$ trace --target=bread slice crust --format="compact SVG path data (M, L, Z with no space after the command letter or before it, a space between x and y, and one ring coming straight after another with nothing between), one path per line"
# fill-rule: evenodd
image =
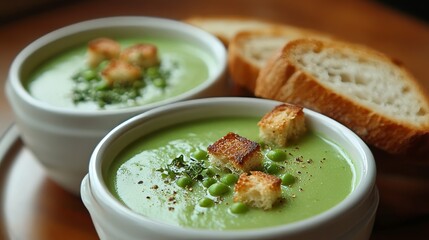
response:
M248 17L236 15L214 15L210 16L193 16L182 20L182 21L200 28L214 35L221 40L226 47L228 47L231 40L238 32L254 29L262 29L269 28L277 23L268 20Z
M404 153L412 151L423 142L428 141L429 131L429 100L415 79L404 67L385 55L372 49L363 46L341 42L310 39L298 39L288 43L274 56L270 60L262 70L256 82L255 95L260 97L278 100L300 105L314 110L333 118L351 129L369 144L393 154ZM379 107L370 105L360 99L328 84L322 80L312 72L302 66L297 60L297 55L310 53L315 54L325 54L328 49L347 56L370 61L377 61L389 67L391 71L397 72L406 87L403 94L412 94L419 110L416 119L400 118L384 111L382 102ZM367 95L376 94L383 94L383 89L379 90L368 91ZM389 85L395 84L391 79L378 79ZM358 64L356 68L362 72L366 69L358 69L363 66Z

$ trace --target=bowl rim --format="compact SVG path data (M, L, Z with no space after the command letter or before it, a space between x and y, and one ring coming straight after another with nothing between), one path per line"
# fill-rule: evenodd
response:
M108 208L116 214L123 218L126 218L140 225L146 225L151 226L160 231L172 231L186 237L193 238L215 236L220 239L228 239L236 237L252 238L265 236L279 236L287 232L297 233L302 232L310 226L315 227L319 226L327 220L332 220L341 213L351 210L369 197L375 188L376 166L372 153L366 144L353 132L340 123L326 116L311 110L304 108L305 114L316 121L320 121L331 128L336 129L343 134L348 136L346 138L352 142L362 157L362 165L360 181L354 189L346 198L336 205L329 209L314 216L294 222L278 226L254 229L238 230L213 230L188 228L167 224L162 224L158 221L134 212L121 203L111 194L104 183L102 172L102 163L101 158L103 149L123 134L143 124L145 120L154 118L172 111L179 111L201 105L244 104L250 106L253 104L262 104L274 106L283 103L276 101L264 99L242 97L219 97L215 98L207 98L191 100L175 103L153 109L133 117L123 122L108 133L99 143L94 150L90 160L88 177L90 191L97 204Z
M139 16L113 16L82 21L54 30L36 39L19 52L12 62L8 75L7 84L9 84L15 93L27 104L37 109L47 112L52 112L65 115L76 115L86 117L103 116L141 112L170 103L189 99L208 89L219 81L225 76L227 67L227 53L224 44L215 36L193 25L177 20L159 17ZM146 104L115 109L91 110L77 109L55 106L33 97L24 87L20 78L20 73L23 63L37 51L41 47L48 46L57 40L77 35L83 32L111 27L150 27L154 26L158 27L165 32L169 31L180 32L188 36L193 36L212 50L210 54L216 64L210 64L216 66L206 80L198 86L176 96L170 97L166 99ZM107 21L110 25L105 25Z

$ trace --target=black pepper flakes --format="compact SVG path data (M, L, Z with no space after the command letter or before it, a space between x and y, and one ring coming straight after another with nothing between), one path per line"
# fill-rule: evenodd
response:
M159 188L159 186L158 185L154 185L150 188L152 189L156 189L155 190Z
M137 184L143 184L143 181L141 180L137 182L139 183Z

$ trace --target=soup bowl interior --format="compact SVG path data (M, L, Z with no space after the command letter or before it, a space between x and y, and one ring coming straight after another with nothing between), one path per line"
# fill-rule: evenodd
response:
M375 166L373 157L367 146L351 131L333 120L308 109L304 109L307 126L314 131L318 132L340 145L351 158L355 174L354 183L355 187L345 199L332 208L322 213L304 220L280 226L242 231L217 231L185 228L165 224L138 214L129 209L113 196L106 186L105 179L108 169L114 160L122 150L137 140L162 129L182 123L220 117L261 117L279 103L275 101L250 98L209 98L178 103L155 109L130 119L126 121L114 129L98 144L91 157L89 173L82 183L81 194L83 200L90 213L98 233L102 239L111 239L118 238L137 239L142 236L152 239L265 239L277 238L301 239L318 237L322 234L328 238L352 237L358 239L367 239L371 231L375 212L378 202L378 196L375 187Z
M215 37L197 28L181 22L167 19L148 17L126 16L128 17L113 17L91 20L74 24L54 31L38 39L29 45L18 54L12 64L6 86L6 94L15 115L16 123L25 144L34 153L36 157L46 168L51 178L66 189L79 195L80 183L87 171L90 155L95 146L106 133L121 122L135 115L156 107L173 102L202 97L219 96L227 94L227 84L225 76L226 64L226 51L222 43ZM137 106L126 107L117 109L91 110L69 108L53 105L32 96L26 88L26 82L38 67L43 63L61 53L77 46L84 46L92 39L101 37L118 38L137 38L147 36L158 38L166 38L172 41L182 41L193 45L204 53L204 62L207 66L208 76L201 84L181 94L160 101ZM55 85L50 90L55 91Z
M29 104L33 104L40 108L45 108L50 111L61 112L76 114L90 114L94 112L88 111L55 107L42 101L38 100L31 96L25 88L24 83L41 63L52 58L63 52L78 46L86 45L91 40L101 37L105 37L114 39L148 37L159 38L185 42L196 47L206 54L204 59L209 72L207 79L200 85L176 97L171 98L151 104L145 104L144 106L130 107L116 110L112 113L109 111L103 111L104 114L117 114L119 112L133 112L152 108L170 102L187 99L200 96L216 96L224 93L225 89L226 53L225 49L221 42L213 36L197 28L184 23L172 20L152 17L112 17L92 20L74 24L54 31L38 39L25 48L16 58L12 64L9 76L11 85Z

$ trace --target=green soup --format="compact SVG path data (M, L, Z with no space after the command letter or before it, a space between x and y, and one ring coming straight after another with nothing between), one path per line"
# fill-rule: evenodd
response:
M231 212L234 184L230 184L228 193L221 197L212 197L203 183L204 179L194 181L192 187L188 188L179 187L173 179L164 176L160 169L164 169L174 159L181 155L188 161L197 150L206 150L208 146L229 132L234 132L251 140L258 141L258 135L257 118L219 118L177 125L157 132L135 142L121 152L115 159L104 175L106 181L111 193L132 210L142 215L170 224L193 228L222 230L259 228L279 225L298 221L318 214L334 206L344 199L353 189L356 181L354 169L350 160L347 155L338 145L318 134L310 131L297 142L284 149L287 154L286 160L279 162L273 162L265 155L264 164L266 170L270 171L270 166L276 163L277 167L273 174L280 176L288 173L295 177L295 182L288 185L282 185L282 200L270 210L251 208L246 212L239 214L235 214ZM226 173L215 168L209 167L215 171L214 179L219 182ZM208 207L202 207L199 202L205 198L212 199L214 203ZM202 160L205 167L209 166L208 160ZM270 149L264 147L262 151L266 154Z
M139 43L150 43L157 46L161 64L161 66L169 71L168 84L165 88L161 88L148 84L138 92L139 97L132 101L125 101L120 103L108 104L102 107L106 109L119 108L141 105L152 103L176 96L188 91L204 82L209 77L209 65L212 65L214 61L209 55L202 50L185 42L173 41L169 39L157 38L137 38L135 39L115 39L124 48ZM91 110L96 109L100 109L99 103L89 101L76 103L73 99L73 89L78 88L72 78L78 72L86 68L86 45L82 45L67 51L46 61L35 70L26 83L26 87L30 94L36 98L55 106Z

